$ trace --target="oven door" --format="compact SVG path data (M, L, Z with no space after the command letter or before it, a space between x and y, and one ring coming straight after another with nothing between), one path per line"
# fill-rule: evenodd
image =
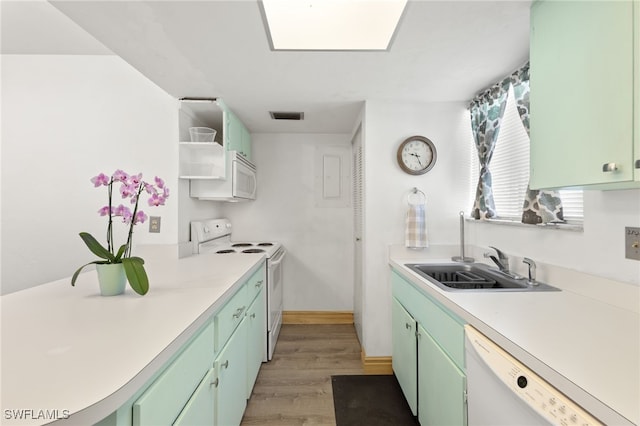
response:
M234 198L240 198L253 200L256 198L257 186L257 178L255 169L245 162L240 156L237 156L232 163L232 194Z
M268 290L267 295L268 313L268 352L267 350L268 360L272 359L273 354L278 336L280 331L282 321L283 301L283 286L282 282L283 268L283 261L286 251L283 249L273 257L269 259L267 264L268 274Z

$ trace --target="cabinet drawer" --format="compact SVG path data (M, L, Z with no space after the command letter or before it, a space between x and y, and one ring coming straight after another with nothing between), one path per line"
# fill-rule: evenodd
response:
M266 269L264 263L251 277L247 282L247 291L249 295L248 298L250 304L264 287L266 283Z
M420 291L393 270L392 277L392 289L394 296L425 329L456 364L459 368L464 369L464 336L463 321L445 308Z
M216 352L220 351L235 329L240 323L245 316L249 304L246 284L245 282L219 312L214 318L215 328L215 348Z
M168 424L173 423L207 372L213 364L213 354L214 328L213 323L208 323L205 327L186 347L170 365L153 383L133 405L133 425L145 425Z

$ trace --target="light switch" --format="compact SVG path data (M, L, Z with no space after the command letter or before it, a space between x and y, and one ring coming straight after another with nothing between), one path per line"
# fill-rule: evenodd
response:
M625 256L627 259L640 260L640 228L636 227L625 227Z

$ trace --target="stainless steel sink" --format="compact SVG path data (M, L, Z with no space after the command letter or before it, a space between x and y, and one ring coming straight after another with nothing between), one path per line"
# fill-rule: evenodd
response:
M547 284L536 282L534 286L526 279L513 274L507 274L497 269L481 263L461 264L437 264L422 263L418 264L404 264L410 269L446 291L558 291L560 290Z

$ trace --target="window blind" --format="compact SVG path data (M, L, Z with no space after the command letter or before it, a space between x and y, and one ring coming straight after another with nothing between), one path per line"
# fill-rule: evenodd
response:
M521 221L525 193L529 178L529 138L518 114L513 88L510 86L507 103L490 166L492 176L494 200L497 214L497 219ZM563 205L564 219L571 223L581 223L583 219L583 199L582 190L559 190ZM472 206L475 196L479 173L479 161L472 134L470 144L471 151L470 196Z

